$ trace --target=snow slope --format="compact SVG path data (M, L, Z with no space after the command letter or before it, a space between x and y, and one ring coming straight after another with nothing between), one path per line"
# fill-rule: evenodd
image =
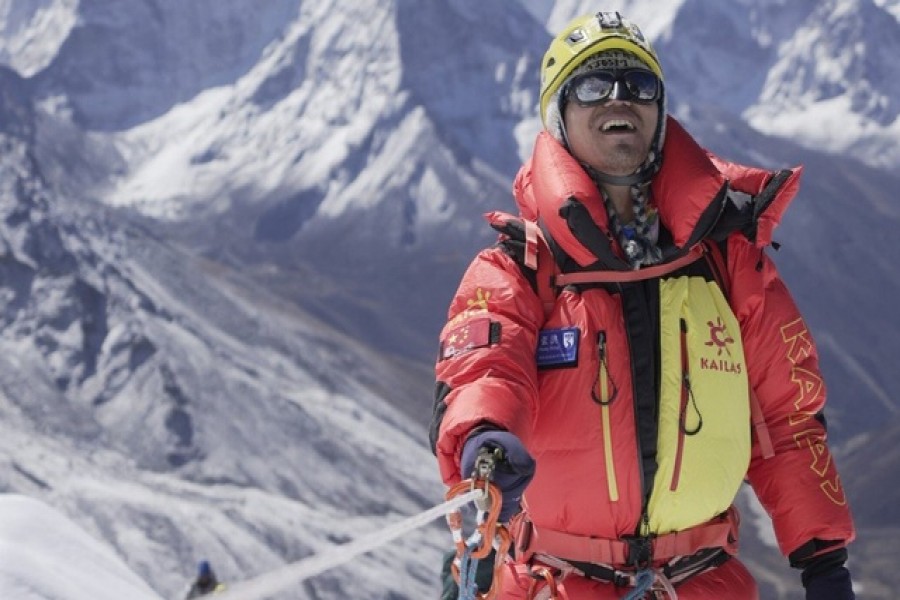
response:
M59 512L43 502L22 495L4 494L0 496L0 594L3 598L19 600L123 600L162 600L108 546L91 536Z

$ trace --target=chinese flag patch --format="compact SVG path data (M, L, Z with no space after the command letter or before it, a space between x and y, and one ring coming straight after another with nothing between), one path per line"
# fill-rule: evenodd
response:
M499 330L499 323L493 324L487 316L470 320L463 324L450 330L441 341L440 348L440 360L444 360L478 348L485 347L495 342L494 338L500 335L492 335L494 329Z

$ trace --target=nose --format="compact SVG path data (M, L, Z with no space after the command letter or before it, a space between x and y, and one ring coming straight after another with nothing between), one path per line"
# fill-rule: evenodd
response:
M610 107L623 106L630 107L632 103L630 97L626 95L619 95L617 89L614 90L603 104L604 107Z
M614 82L613 87L609 97L610 100L621 100L623 101L631 99L631 95L628 90L624 82L620 78Z

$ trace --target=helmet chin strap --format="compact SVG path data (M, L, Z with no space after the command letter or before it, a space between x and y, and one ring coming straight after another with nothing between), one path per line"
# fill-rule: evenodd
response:
M643 166L637 171L629 175L622 176L612 175L601 171L583 162L582 166L591 173L594 179L606 184L616 186L624 186L641 185L649 182L658 169L658 160Z

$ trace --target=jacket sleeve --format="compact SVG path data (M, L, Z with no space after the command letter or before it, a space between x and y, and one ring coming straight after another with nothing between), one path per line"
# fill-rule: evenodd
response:
M794 557L809 550L811 555L822 549L832 549L845 546L856 536L847 501L832 455L829 451L823 411L826 399L826 389L819 367L816 347L809 330L771 260L739 234L729 238L728 259L732 282L731 297L741 326L751 390L758 400L772 441L774 456L764 458L756 438L748 474L750 483L772 520L779 546L784 555Z
M485 425L501 428L516 434L528 447L537 397L537 370L535 356L537 332L543 319L543 309L540 301L515 261L498 246L481 252L467 270L450 304L447 323L442 330L436 367L437 393L431 436L443 480L448 486L460 481L459 458L463 444L474 428Z

